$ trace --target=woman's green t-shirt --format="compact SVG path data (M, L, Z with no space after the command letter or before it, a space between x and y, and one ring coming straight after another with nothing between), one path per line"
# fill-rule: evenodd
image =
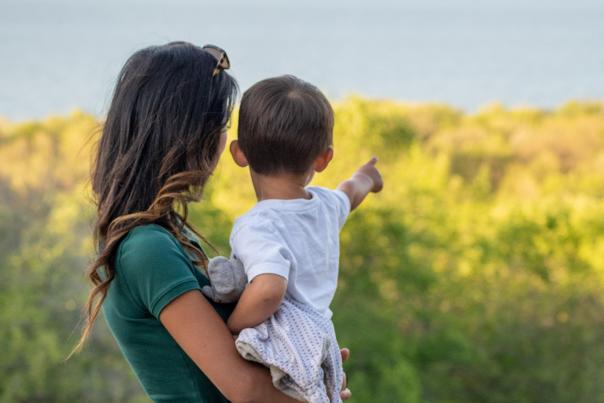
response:
M154 224L138 226L129 232L119 246L116 258L116 275L109 288L103 307L104 316L121 350L149 397L157 402L228 402L225 398L178 345L159 321L160 311L172 301L184 293L193 290L199 290L210 282L193 264L190 257L173 235L161 226ZM210 301L218 313L225 321L233 310L235 304L215 304Z

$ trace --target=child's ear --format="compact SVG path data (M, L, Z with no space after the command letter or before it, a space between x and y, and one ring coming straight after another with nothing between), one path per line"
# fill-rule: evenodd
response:
M236 164L241 167L245 167L249 165L246 157L240 148L238 144L238 140L233 140L230 145L230 151L233 159Z
M326 169L332 159L334 154L333 147L329 146L327 150L323 152L315 159L314 164L314 171L317 172L321 172Z

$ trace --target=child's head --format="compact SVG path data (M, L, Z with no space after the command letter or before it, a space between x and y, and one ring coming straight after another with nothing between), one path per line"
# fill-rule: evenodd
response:
M332 133L334 120L333 111L327 99L315 86L291 75L287 75L263 80L253 85L243 95L239 114L237 151L232 150L236 161L241 165L241 161L237 161L237 152L240 151L245 159L244 164L248 164L254 172L262 175L289 174L306 174L312 169L318 171L323 170L331 158Z

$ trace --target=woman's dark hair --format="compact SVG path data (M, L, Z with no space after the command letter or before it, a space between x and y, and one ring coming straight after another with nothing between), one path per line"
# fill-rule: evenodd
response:
M184 247L196 256L196 264L205 268L207 259L203 252L193 246L182 233L184 227L198 234L187 221L187 202L199 200L204 185L217 163L221 132L225 129L238 92L236 81L224 71L213 74L217 64L216 58L201 48L186 42L173 42L160 46L152 46L138 51L129 58L120 73L99 143L92 174L92 188L95 195L98 215L94 230L98 256L89 268L87 274L93 284L86 305L87 320L80 340L74 351L79 350L88 336L115 275L115 257L120 242L131 229L142 224L156 223L170 231Z
M250 87L243 95L239 112L238 133L239 144L249 163L251 169L260 174L271 174L283 172L299 174L307 171L315 158L332 144L332 135L334 120L333 110L327 99L315 86L292 75L286 75L263 80Z

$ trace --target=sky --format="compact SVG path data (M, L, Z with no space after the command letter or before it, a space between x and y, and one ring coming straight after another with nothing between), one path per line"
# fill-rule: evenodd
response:
M471 111L493 102L501 102L509 106L528 105L552 108L572 99L604 99L604 1L588 0L518 1L354 0L260 1L226 0L219 1L183 0L32 1L0 0L0 116L19 120L66 113L77 108L101 116L106 112L117 73L129 55L142 47L177 40L186 40L197 44L214 43L228 50L233 72L243 91L257 80L280 74L294 74L317 85L332 99L337 101L352 94L414 102L438 101Z

